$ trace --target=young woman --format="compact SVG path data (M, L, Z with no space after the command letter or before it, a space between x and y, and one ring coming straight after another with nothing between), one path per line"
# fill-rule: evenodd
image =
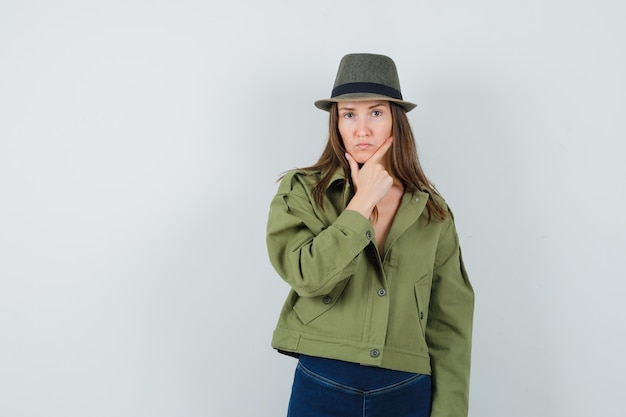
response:
M272 339L272 346L281 352L299 358L289 405L288 417L328 416L345 417L461 417L467 415L474 294L464 267L452 215L446 203L423 173L418 160L413 134L406 115L415 105L402 99L395 63L387 56L368 54L349 54L341 60L331 98L315 102L316 106L330 113L328 142L317 163L310 167L292 171L285 175L271 204L267 229L267 243L270 260L278 273L291 287Z

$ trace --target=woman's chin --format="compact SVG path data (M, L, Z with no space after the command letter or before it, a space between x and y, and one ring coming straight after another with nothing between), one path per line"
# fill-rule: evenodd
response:
M366 153L358 153L355 155L353 155L356 162L360 164L364 164L365 163L371 158L373 154L368 152Z

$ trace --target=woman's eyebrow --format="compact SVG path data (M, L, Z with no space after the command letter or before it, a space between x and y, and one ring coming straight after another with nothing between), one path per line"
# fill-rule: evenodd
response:
M339 111L343 111L345 110L352 111L355 109L352 107L346 107L342 106L338 108ZM377 107L382 106L383 104L382 102L378 102L374 104L371 106L367 108L369 109L373 109Z

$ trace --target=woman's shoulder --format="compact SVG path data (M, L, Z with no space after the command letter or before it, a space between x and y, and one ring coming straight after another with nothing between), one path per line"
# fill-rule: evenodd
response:
M292 169L294 170L287 171L280 179L278 191L279 194L288 194L296 190L304 191L305 190L310 190L318 184L322 176L322 172L318 170L298 169Z
M451 208L446 200L440 192L434 188L423 187L420 191L428 195L428 199L430 200L431 210L439 212L442 212L442 217L439 221L443 223L449 223L454 221L454 219ZM435 207L431 207L434 205Z
M430 193L430 198L434 200L435 204L436 203L447 210L449 209L446 201L444 197L437 191L434 191Z
M448 205L445 199L436 189L428 187L418 187L417 190L418 192L426 194L430 200L434 203L448 210Z

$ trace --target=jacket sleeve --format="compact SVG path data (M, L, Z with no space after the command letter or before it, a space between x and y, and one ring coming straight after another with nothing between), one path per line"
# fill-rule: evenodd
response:
M466 417L468 413L471 345L474 303L474 294L463 263L459 242L452 215L444 223L436 255L429 314L426 332L426 338L431 358L433 393L431 417Z
M290 173L283 178L277 193L271 202L267 228L266 240L270 261L278 273L301 297L312 297L327 294L336 284L352 275L356 269L357 257L374 237L374 231L370 221L355 211L345 210L330 224L325 224L319 217L305 186L297 173Z

